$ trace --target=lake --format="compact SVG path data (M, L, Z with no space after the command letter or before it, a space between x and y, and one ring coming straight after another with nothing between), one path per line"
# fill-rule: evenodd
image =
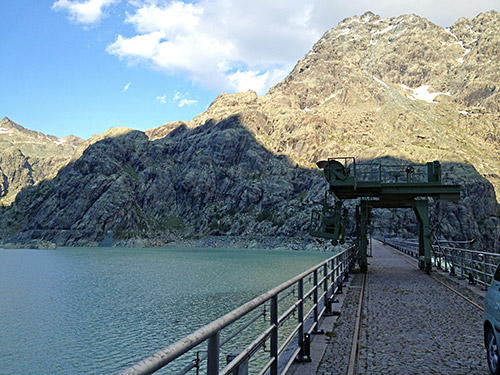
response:
M0 250L0 374L44 374L112 374L164 347L264 292L330 257L333 253L274 250L177 248L132 249L116 248L64 248L56 250Z

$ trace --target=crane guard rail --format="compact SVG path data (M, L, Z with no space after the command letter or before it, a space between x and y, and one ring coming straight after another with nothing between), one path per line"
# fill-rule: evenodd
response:
M198 352L195 360L177 373L184 374L196 367L198 374L201 361L207 360L206 367L207 375L227 375L239 370L240 366L247 367L250 357L270 339L269 359L258 374L270 373L270 375L285 374L295 359L306 361L310 360L310 333L319 333L318 328L322 317L332 313L332 305L335 301L335 296L342 293L343 282L347 280L355 259L357 247L352 245L313 267L248 302L210 323L119 373L119 375L128 375L151 374L171 363L207 340L206 354L200 357ZM258 336L237 355L220 371L219 366L221 347L248 327L260 317L266 314L267 305L264 303L269 303L269 325L261 332L257 332ZM264 311L240 326L221 341L221 330L248 315L264 304ZM294 303L278 316L278 305L296 292L297 296ZM284 324L293 316L298 316L294 327L285 327L292 332L282 333ZM313 302L310 310L304 313L307 301ZM307 283L313 286L305 293L304 287ZM288 290L293 288L279 298L279 294ZM280 336L285 338L279 347Z
M437 240L432 246L432 255L433 265L437 268L463 279L467 278L470 284L476 284L481 285L483 289L487 289L490 283L497 266L500 262L500 254L441 245ZM419 252L418 240L413 239L387 238L373 237L377 240L413 257L418 258Z

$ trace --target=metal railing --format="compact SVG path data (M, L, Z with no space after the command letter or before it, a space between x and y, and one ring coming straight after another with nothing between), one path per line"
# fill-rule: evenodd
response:
M204 370L209 375L221 375L246 373L250 360L256 358L257 373L261 375L268 373L272 375L285 374L295 359L309 361L310 351L310 334L318 331L321 318L332 311L332 304L335 300L335 295L342 292L343 283L347 278L355 259L356 246L351 246L304 272L261 295L132 366L119 374L124 375L152 374L168 365L173 365L182 355L191 353L191 360L175 367L170 373L185 374L193 370L197 373ZM227 365L220 370L223 345L226 355L232 351L226 347L242 336L243 331L252 333L238 341L238 346L244 342L244 348L227 360ZM233 323L238 326L228 333L224 330L229 328ZM206 351L198 347L206 341ZM257 355L258 350L262 355Z
M497 266L500 262L500 254L460 248L448 245L444 246L440 242L436 242L432 247L433 257L432 255L433 265L438 268L464 279L468 279L471 284L476 283L487 289L490 283ZM419 249L418 240L411 239L385 238L379 238L377 239L403 252L416 258L419 256ZM446 241L451 244L451 241Z
M345 170L350 172L347 174L353 176L359 182L370 182L378 181L384 183L421 183L428 182L428 169L427 165L417 164L393 164L371 163L356 162L355 158L351 157L338 157L334 158L329 158L328 160L335 160L344 166Z

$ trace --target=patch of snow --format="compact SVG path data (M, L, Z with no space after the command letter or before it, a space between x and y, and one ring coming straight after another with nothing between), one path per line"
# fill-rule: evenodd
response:
M464 60L463 57L461 58L456 59L456 61L460 63L461 64L463 64Z
M320 106L327 102L327 101L336 97L336 94L334 93L328 97L323 100L325 101L323 101L318 105Z
M61 138L58 138L55 142L54 140L54 144L61 145L66 143L66 140Z
M377 44L378 40L373 41L372 39L370 42L371 45L375 46Z
M365 16L365 17L361 19L364 24L365 24L370 21L370 19L373 17L370 15L369 15Z
M414 100L420 100L425 101L429 103L437 103L434 101L437 96L441 95L445 95L449 96L451 95L450 93L436 92L433 93L429 92L430 85L424 85L414 89L408 88L407 86L401 85L400 86L402 87L406 90L411 91L411 95L410 93L409 99Z
M458 37L454 34L452 33L450 28L444 28L444 32L445 31L450 34L456 39L458 40Z
M390 31L391 30L395 28L395 26L391 25L389 26L384 29L380 31L375 32L374 35L383 34Z
M386 84L386 83L379 79L375 77L373 77L375 81L379 83L388 88L390 87Z
M314 55L316 53L314 51L310 51L307 55L308 56Z
M311 112L312 110L312 109L305 107L307 108L302 109L307 112Z
M439 66L439 63L435 63L434 66Z
M398 24L404 21L404 17L402 17L398 18L395 22L397 24Z
M345 29L342 29L340 33L335 37L338 38L341 36L346 35L350 32L351 29L349 28L343 28Z
M461 46L463 50L463 56L467 55L471 50L466 48L465 47L463 41L459 41L454 43L457 44Z
M7 134L12 135L12 130L11 130L4 128L0 128L0 134Z
M459 111L459 113L464 115L468 115L470 113L467 111Z
M376 112L380 111L382 107L378 107L376 110Z

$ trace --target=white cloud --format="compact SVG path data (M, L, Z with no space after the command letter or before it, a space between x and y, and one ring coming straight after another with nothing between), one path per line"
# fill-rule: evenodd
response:
M198 100L193 99L189 99L187 94L181 94L180 92L176 92L173 97L173 102L180 108L184 107L185 106L190 106L194 105L198 103Z
M199 101L195 100L192 100L184 98L180 100L178 104L178 107L190 106L195 104Z
M269 73L261 73L257 71L247 70L243 72L239 70L236 72L228 75L227 77L232 86L239 92L248 91L250 88L258 92L262 92L266 88L266 84L268 80Z
M385 0L377 2L370 0L354 0L347 2L327 0L259 0L245 1L223 0L128 0L123 6L125 23L134 28L130 33L118 35L106 48L107 52L131 64L141 63L153 69L162 71L168 74L178 74L186 76L195 83L211 89L234 92L252 89L263 95L272 85L283 79L297 61L303 57L324 32L334 27L344 18L362 14L369 10L385 18L411 13L416 13L442 26L448 26L461 17L473 17L482 11L498 8L498 0L483 0L479 2L460 0L443 0L437 7L434 0ZM53 10L66 10L74 21L87 24L99 21L107 7L122 0L58 0L52 5Z
M167 100L166 95L161 95L163 96L157 96L155 100L156 101L161 103L162 104L166 104L167 102Z
M127 83L123 88L122 91L124 92L128 91L129 88L131 84L131 82Z
M121 0L89 0L85 1L71 0L58 0L52 5L52 9L56 11L67 11L71 20L84 24L91 24L99 21L103 15L103 9L111 5L120 1Z
M132 63L145 62L154 68L170 73L187 73L191 80L213 89L232 91L245 91L251 88L262 95L272 85L285 77L295 62L303 56L326 29L323 25L317 25L311 18L314 0L301 1L297 0L282 1L254 0L250 2L237 2L230 0L201 0L196 3L184 3L180 1L164 2L145 0L141 2L136 0L135 13L127 15L126 22L134 26L135 35L129 36L119 35L115 41L107 47L107 52Z

